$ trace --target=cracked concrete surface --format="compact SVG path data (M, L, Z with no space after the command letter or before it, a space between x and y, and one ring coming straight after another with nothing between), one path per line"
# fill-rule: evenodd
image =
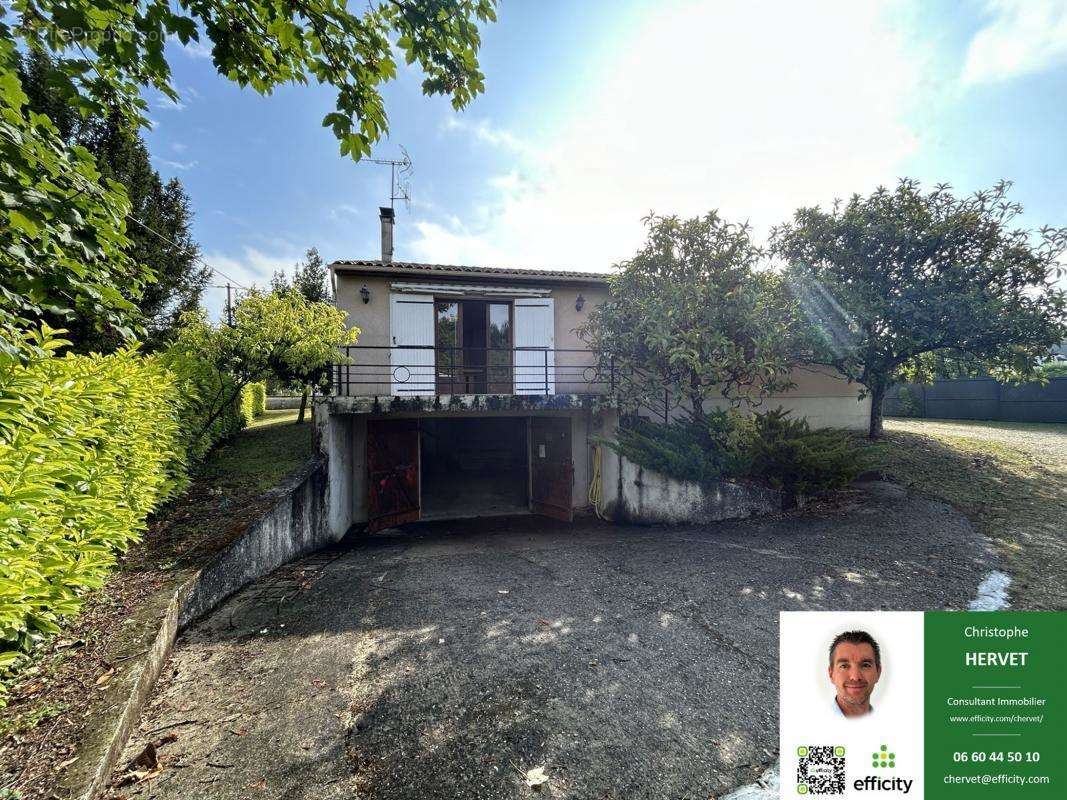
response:
M709 798L757 780L777 755L779 610L964 608L989 565L983 543L960 516L946 507L875 484L836 507L696 528L618 527L589 522L569 526L531 517L429 524L352 539L337 550L295 563L254 584L186 633L123 761L133 758L147 742L176 734L159 747L162 770L148 781L114 788L113 796L148 798L512 798ZM544 767L549 783L536 794L523 780L528 769Z

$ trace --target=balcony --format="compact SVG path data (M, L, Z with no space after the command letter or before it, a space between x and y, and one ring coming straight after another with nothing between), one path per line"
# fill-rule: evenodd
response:
M585 348L493 347L392 346L353 345L340 347L347 362L333 366L331 391L334 397L415 398L470 395L550 397L564 395L607 395L615 390L613 370L599 365L595 353Z

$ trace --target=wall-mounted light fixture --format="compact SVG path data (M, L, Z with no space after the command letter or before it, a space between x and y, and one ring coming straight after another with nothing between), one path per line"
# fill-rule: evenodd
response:
M575 301L575 307L576 311L581 312L584 306L585 302L585 298L579 293Z
M360 295L363 303L368 305L370 298L370 292L366 286L363 286L360 291Z

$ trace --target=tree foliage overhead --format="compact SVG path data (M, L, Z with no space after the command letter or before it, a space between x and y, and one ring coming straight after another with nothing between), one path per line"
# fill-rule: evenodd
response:
M601 359L603 370L613 370L623 399L632 406L663 397L666 389L670 406L685 405L694 418L704 417L703 401L713 398L726 398L735 403L757 402L768 394L791 387L789 372L795 362L798 330L795 305L773 273L757 269L763 253L751 240L748 226L731 224L714 212L684 221L675 216L648 216L648 239L643 248L609 277L611 297L593 311L580 333Z
M42 78L54 93L48 113L68 107L84 118L117 114L136 126L145 122L142 89L153 88L177 100L164 51L168 37L185 44L210 43L213 62L220 75L266 95L281 84L317 81L337 88L336 109L322 120L339 139L341 152L360 159L389 128L380 88L396 75L395 51L424 71L423 92L450 96L456 109L464 106L485 87L476 56L480 43L479 24L495 20L495 0L398 0L354 6L332 0L294 0L282 4L268 0L164 0L100 2L93 0L15 0L0 18L0 276L0 327L19 328L50 314L91 321L95 328L131 337L137 307L129 298L140 297L153 275L124 251L129 246L125 224L130 205L120 184L101 175L87 148L66 144L64 129L31 108L18 73L20 51L51 53L52 63Z
M178 0L117 0L103 6L96 0L14 0L14 25L0 27L0 39L20 38L29 49L49 50L58 56L57 69L49 76L70 106L99 114L116 104L129 117L139 116L146 106L139 89L149 86L177 100L164 47L170 37L188 46L210 41L212 61L221 76L266 95L282 84L317 82L337 88L336 109L322 120L338 137L342 154L369 155L371 146L389 129L380 88L397 74L396 51L410 64L417 63L424 74L423 93L449 96L458 110L485 88L477 57L480 40L478 24L495 20L495 0L391 0L351 4L334 0Z
M882 187L867 197L855 196L827 211L817 208L799 209L791 222L776 228L771 237L774 252L789 263L789 279L820 342L820 357L866 387L873 401L869 434L876 437L881 431L881 405L886 389L899 379L925 377L938 354L985 365L996 377L1019 378L1033 375L1039 359L1067 335L1067 296L1053 284L1064 273L1060 259L1067 247L1067 229L1044 228L1035 232L1013 226L1022 206L1008 200L1009 182L966 197L956 197L945 184L925 193L915 180L902 180L893 191Z
M82 146L68 147L50 118L26 108L28 99L19 82L14 42L3 38L6 29L0 22L0 277L0 348L13 353L14 330L49 316L90 320L99 329L110 328L132 339L131 320L137 317L137 307L128 297L139 293L152 277L149 271L128 256L124 222L130 206L124 188L114 181L102 178L90 153Z
M135 263L145 265L151 270L154 281L145 285L121 290L126 298L137 304L149 346L158 347L170 338L181 314L195 308L210 277L210 270L199 262L199 250L190 232L192 214L189 200L180 181L174 177L165 184L152 166L148 151L138 132L117 115L81 117L73 108L63 103L46 79L55 62L40 51L22 59L19 75L31 109L49 116L67 146L83 145L94 157L101 175L124 185L130 204L126 233L129 243L126 250ZM112 330L96 331L92 319L59 319L49 314L47 320L52 326L63 325L77 352L108 352L118 347L122 339Z

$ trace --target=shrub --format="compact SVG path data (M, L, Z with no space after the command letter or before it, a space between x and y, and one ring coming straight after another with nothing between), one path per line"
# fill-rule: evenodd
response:
M253 421L255 417L255 405L253 388L253 384L247 384L241 388L237 401L238 410L244 426Z
M266 393L265 384L260 382L251 382L241 388L239 396L236 401L238 412L245 425L264 414L266 409Z
M788 412L778 409L753 416L753 436L750 442L751 454L749 477L767 481L772 487L782 490L789 497L814 494L843 487L856 478L864 469L863 451L854 446L849 436L844 432L832 429L812 430L805 419L787 419Z
M1047 362L1041 366L1041 371L1045 377L1049 379L1056 378L1067 377L1067 362Z
M922 404L915 390L907 386L902 386L899 391L898 398L898 415L904 417L917 417L921 416Z
M736 412L715 411L708 415L704 425L689 419L662 424L638 417L627 418L618 432L618 440L606 443L634 463L679 479L705 483L724 478L736 477L745 473L748 459L746 441L750 433L751 423Z
M746 479L766 483L792 497L835 489L848 484L864 469L863 457L846 433L831 429L811 430L806 420L787 420L788 412L780 409L744 417L736 411L715 411L707 415L705 425L689 420L661 424L641 418L628 418L618 432L617 440L607 444L634 463L678 479L706 483L722 479Z
M22 335L13 353L0 351L0 541L0 668L12 665L36 641L58 630L57 620L78 611L85 591L101 586L116 557L144 530L147 514L186 485L186 455L181 426L181 393L175 376L158 357L143 357L130 347L107 356L53 355L65 343L46 328L42 333Z
M251 416L251 399L245 404L245 393L237 392L235 380L192 351L171 347L162 357L165 364L175 375L181 390L177 408L189 463L194 464L200 462L215 444L233 437L244 428ZM220 401L231 397L235 397L210 424L206 422Z
M252 395L252 409L254 418L258 418L264 415L266 410L266 400L267 396L266 389L266 384L262 382L250 383L248 387Z

